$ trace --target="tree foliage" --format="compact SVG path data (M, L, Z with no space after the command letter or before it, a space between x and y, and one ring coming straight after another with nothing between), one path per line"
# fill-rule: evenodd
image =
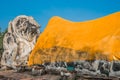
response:
M0 30L0 58L3 52L3 41L4 35L7 31L7 29L4 31L1 30L1 27Z

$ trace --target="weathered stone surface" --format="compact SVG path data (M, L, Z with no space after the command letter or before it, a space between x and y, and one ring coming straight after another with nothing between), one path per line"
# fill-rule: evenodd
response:
M4 51L2 56L1 63L2 66L6 66L10 67L15 68L15 66L24 65L26 65L28 58L29 54L33 48L36 42L38 35L39 37L40 32L39 28L40 26L33 18L28 16L22 15L17 17L13 20L14 21L9 22L8 30L4 37L3 41L3 45Z

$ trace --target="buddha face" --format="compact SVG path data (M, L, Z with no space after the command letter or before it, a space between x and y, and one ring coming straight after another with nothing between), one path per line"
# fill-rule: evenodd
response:
M40 32L39 29L40 26L36 23L38 22L34 22L36 21L31 17L27 18L29 17L23 16L25 17L17 18L15 20L14 26L13 26L16 31L16 33L20 35L22 37L28 40L29 41L30 41L35 37L33 36L39 35Z

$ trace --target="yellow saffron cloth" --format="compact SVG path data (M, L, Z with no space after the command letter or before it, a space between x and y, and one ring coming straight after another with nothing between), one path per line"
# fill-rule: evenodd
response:
M90 55L91 57L96 54L93 52L100 51L102 55L103 54L107 56L108 60L119 60L120 58L120 12L116 12L107 16L93 20L86 21L82 22L74 22L67 20L64 19L57 16L52 17L48 23L47 27L45 29L40 35L34 48L31 53L29 57L28 65L38 64L42 64L45 60L43 59L49 59L45 56L48 55L50 61L53 62L58 59L60 57L58 56L56 60L55 58L56 54L63 55L65 54L64 58L65 57L64 61L69 61L73 60L73 59L69 57L67 59L67 55L69 55L69 54L77 58L78 55L73 51L73 53L68 50L68 54L67 52L64 53L63 51L62 53L58 52L55 53L50 51L51 50L47 51L47 49L49 49L55 46L67 48L74 50L77 50L84 51L85 48L89 48L88 52L90 52ZM42 50L42 54L41 52L40 50Z

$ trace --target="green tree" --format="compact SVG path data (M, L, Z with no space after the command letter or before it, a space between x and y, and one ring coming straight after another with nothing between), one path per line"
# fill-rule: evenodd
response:
M3 40L4 36L7 31L7 29L4 31L3 32L0 26L0 60L4 49L3 48Z

